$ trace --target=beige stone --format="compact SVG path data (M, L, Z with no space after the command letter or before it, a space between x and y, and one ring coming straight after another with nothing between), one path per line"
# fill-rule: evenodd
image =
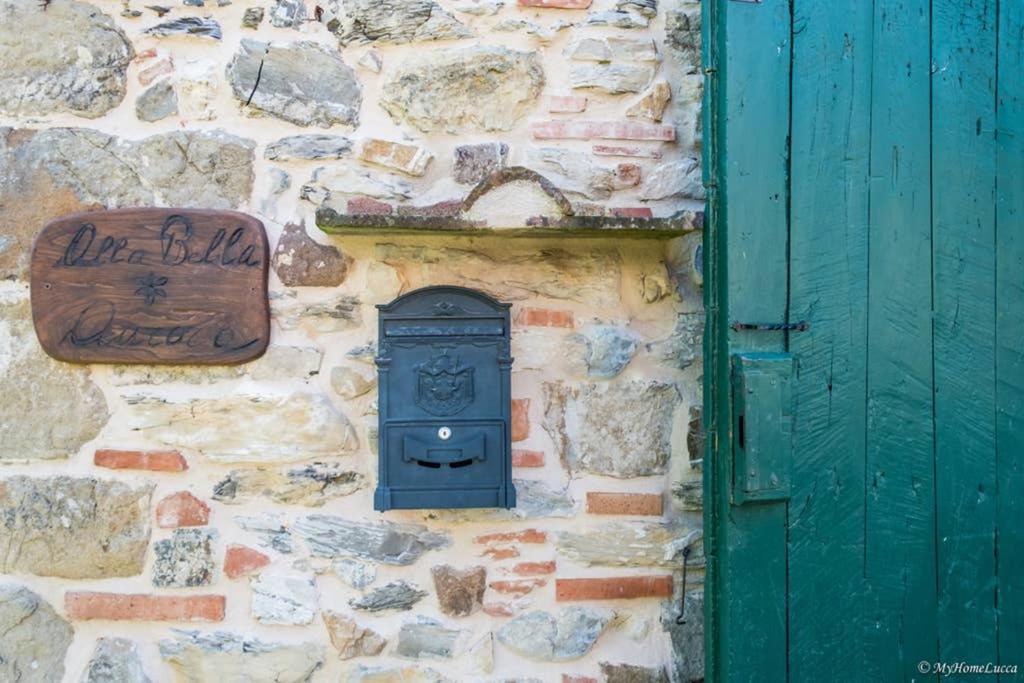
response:
M304 328L317 333L330 333L355 328L361 324L361 317L358 299L350 295L330 293L327 297L321 297L317 300L308 301L299 298L294 290L288 290L270 297L271 317L284 330L294 330Z
M312 642L290 643L268 643L237 634L220 631L209 633L175 630L172 637L159 641L160 655L175 669L181 680L191 683L212 682L233 683L240 680L249 683L308 683L314 672L323 665L324 655L322 648Z
M678 386L655 380L585 384L571 387L560 383L545 384L546 405L544 425L570 470L623 478L658 475L665 472L672 452L672 432L675 413L682 401Z
M4 0L0 5L0 112L13 116L45 115L57 112L69 112L88 118L97 118L118 105L125 95L127 67L133 55L131 43L110 17L89 4L71 1L39 3L22 0Z
M364 141L360 149L359 155L361 160L395 170L413 176L422 176L433 157L430 151L423 147L418 145L407 144L375 138L371 138Z
M0 293L0 396L0 461L63 459L72 456L87 442L96 437L110 416L104 395L91 380L88 367L54 361L42 351L34 334L29 304L21 292Z
M0 572L17 572L76 579L133 576L142 572L150 534L150 502L153 485L133 486L117 481L63 476L47 478L15 476L0 480L0 518L6 521L0 528Z
M649 87L643 94L640 100L630 106L626 113L627 117L642 118L658 122L662 120L666 108L671 98L671 88L666 80L658 80Z
M620 257L613 251L599 248L572 251L552 246L544 249L532 249L505 242L498 248L428 247L382 244L377 246L376 257L403 272L412 287L444 282L480 289L504 301L518 301L538 296L584 302L596 308L611 308L619 305ZM494 277L499 270L502 277Z
M544 83L544 74L537 53L517 51L495 46L473 46L462 48L421 51L408 58L392 71L383 85L380 106L394 118L408 123L425 132L444 131L452 134L471 131L509 130L534 104Z
M331 369L330 380L331 384L336 393L343 398L351 400L367 393L376 386L376 377L367 377L353 368L345 366L339 366Z
M387 640L374 630L360 626L354 618L334 611L324 610L322 617L332 644L338 652L341 659L350 659L361 656L373 656L379 654L386 644Z
M143 436L168 446L198 451L211 460L219 462L293 462L306 459L331 457L354 452L357 447L357 437L347 418L335 409L326 397L317 394L298 393L283 397L238 395L217 399L195 399L178 402L150 395L136 395L127 398L129 408L125 417L125 425Z
M686 544L698 550L699 543L695 543L692 530L658 523L646 522L606 522L597 527L581 531L557 531L557 547L559 554L572 562L588 566L642 567L678 567L678 554ZM689 567L700 567L703 563L703 559L690 555Z
M307 465L280 468L262 467L232 470L214 486L213 499L228 504L242 504L263 499L283 504L293 504L316 507L332 499L349 495L362 488L364 481L363 475L345 468L339 463L314 463Z
M366 284L363 290L366 301L372 303L386 303L395 298L405 290L407 286L398 271L394 268L388 265L374 261L367 267Z

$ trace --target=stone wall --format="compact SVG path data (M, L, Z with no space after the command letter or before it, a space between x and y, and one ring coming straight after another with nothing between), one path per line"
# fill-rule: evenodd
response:
M0 403L0 680L37 681L591 681L688 681L702 678L700 510L700 340L699 17L696 2L644 0L224 0L0 1ZM242 209L264 221L272 244L270 349L261 360L234 367L67 365L46 357L35 339L28 302L31 239L48 219L67 212L119 206L187 206ZM444 283L475 287L513 304L513 466L520 504L513 510L372 512L376 467L375 305L419 286ZM672 238L501 235L500 229L566 225L568 216L598 227L674 225ZM329 237L316 228L317 209L335 224L361 225L356 234ZM676 624L682 595L682 555L689 546L685 624ZM425 229L398 234L373 227L405 224ZM466 234L437 234L444 224L467 227Z

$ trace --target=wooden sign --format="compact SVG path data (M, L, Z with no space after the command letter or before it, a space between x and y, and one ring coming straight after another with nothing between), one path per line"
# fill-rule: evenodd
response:
M267 300L268 244L262 222L239 212L189 209L138 208L82 213L62 217L49 222L35 240L31 262L31 304L36 333L45 352L59 360L78 363L233 364L257 358L264 352L269 340L269 308Z

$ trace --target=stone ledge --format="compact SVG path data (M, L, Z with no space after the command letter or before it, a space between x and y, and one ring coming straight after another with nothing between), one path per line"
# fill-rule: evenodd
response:
M467 220L460 217L356 214L342 213L322 206L316 213L316 224L324 232L331 235L389 235L393 234L498 235L520 237L579 237L624 236L642 238L669 238L699 230L703 228L703 212L683 210L669 217L644 218L609 216L566 216L554 218L539 217L530 221L531 225L515 226L492 226Z
M622 236L656 238L667 238L703 229L703 211L682 210L668 217L653 217L648 207L590 207L596 214L579 215L565 196L550 180L530 169L516 166L496 170L483 179L461 200L455 199L421 207L403 205L395 206L367 197L353 198L348 201L345 214L324 205L316 210L316 224L324 232L331 235L439 234L458 234L477 235L579 237ZM474 204L491 191L512 182L532 182L550 198L559 215L529 217L522 225L491 225L486 222L467 218Z

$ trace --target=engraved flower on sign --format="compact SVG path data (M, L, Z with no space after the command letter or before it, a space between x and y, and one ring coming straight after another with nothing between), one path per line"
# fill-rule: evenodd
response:
M135 294L143 296L146 305L152 305L157 299L157 297L166 297L166 292L162 287L167 284L168 278L164 276L156 276L155 272L150 272L149 274L137 280L137 282L140 286L135 290Z

